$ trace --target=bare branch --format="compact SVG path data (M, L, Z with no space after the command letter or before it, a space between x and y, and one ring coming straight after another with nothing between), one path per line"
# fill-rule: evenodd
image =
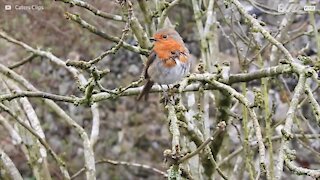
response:
M172 150L173 154L179 154L180 152L180 145L179 141L180 137L179 127L177 123L178 120L176 115L175 108L171 103L167 103L169 104L165 107L168 109L168 121L170 133L172 134Z
M289 153L287 151L284 158L284 162L287 168L298 175L307 175L311 177L316 179L320 177L320 170L316 170L300 167L296 166L292 161L292 157L290 156L293 156Z
M13 112L6 106L1 103L0 104L0 109L7 113L11 116L22 126L27 130L34 136L39 140L39 141L46 149L52 156L59 166L60 169L62 173L66 179L70 179L67 169L65 168L65 164L59 157L52 149L44 139L38 135L36 131L34 130L28 125L18 116Z
M97 164L105 164L118 165L122 165L130 167L135 167L144 169L152 171L161 175L166 178L168 176L167 173L164 172L156 168L152 167L148 165L136 163L132 162L118 161L107 159L103 159L95 162ZM74 174L71 178L72 179L74 179L80 175L85 171L85 168L82 168Z
M171 3L165 4L165 7L162 11L160 17L159 23L159 27L163 27L164 23L169 11L171 10L169 9L172 9L175 5L179 4L181 0L173 0Z
M269 68L265 68L255 71L248 73L232 74L226 83L224 79L220 81L227 84L232 84L240 82L247 82L265 77L271 76L275 76L280 74L291 73L293 72L291 65L279 65L274 67ZM22 92L12 94L8 94L0 95L0 101L6 100L10 100L21 97L34 97L51 99L57 101L62 101L71 103L80 104L84 102L83 98L63 96L59 95L52 94L44 92L40 92L20 91ZM142 81L138 81L138 82L125 88L119 88L105 92L93 94L92 98L92 102L97 102L109 99L113 99L118 97L138 95L142 89L142 87L136 87L137 83ZM200 87L206 90L212 90L217 88L206 84L203 88L201 84L189 84L191 85L184 84L180 89L174 89L171 91L176 93L183 92L187 92L198 91ZM195 80L200 81L205 80L216 79L216 74L205 73L203 74L192 74L186 79L185 84L189 80ZM162 92L161 86L153 86L149 93L155 93ZM6 67L0 64L0 72L7 72ZM10 73L14 73L11 70ZM167 87L162 87L165 89Z
M318 124L319 126L320 124L320 106L314 96L312 92L310 87L306 84L305 86L306 92L313 108L313 111Z
M14 64L9 66L10 70L11 69L17 68L31 61L36 57L38 56L34 54L31 54L22 60Z
M212 79L208 81L206 80L208 79L201 79L208 82L212 84L213 86L222 91L226 91L227 92L232 96L233 96L240 101L239 102L243 104L247 109L251 118L252 118L254 126L256 136L258 141L259 147L259 151L260 159L259 157L260 163L260 167L263 174L263 171L266 172L266 165L265 160L266 162L265 155L265 148L262 137L261 130L257 117L255 113L251 107L250 109L250 105L248 100L241 94L231 87L225 84L219 82Z
M218 166L220 166L228 162L233 158L240 154L243 150L243 147L241 147L235 150L218 163ZM304 139L302 138L311 139L316 139L320 137L320 134L293 134L294 138L299 139ZM278 136L274 136L270 139L273 141L281 140L282 136L280 135L276 135ZM250 143L250 147L253 148L257 147L258 144L257 141L253 141L251 142ZM265 139L264 141L266 141Z
M198 154L210 143L215 140L218 135L225 130L226 125L224 121L223 121L221 122L217 125L217 126L216 130L213 135L204 142L194 151L192 153L188 154L180 159L178 162L179 164L182 163L187 160Z
M87 176L88 176L92 175L95 170L94 163L94 157L90 142L88 136L83 128L67 115L65 111L60 108L57 104L50 100L45 100L44 102L54 111L60 116L62 120L63 120L71 127L75 128L75 131L79 134L83 141L84 150L85 164L87 168ZM30 91L34 91L39 92L37 89L22 77L15 73L15 72L0 64L0 73L17 82Z
M90 140L92 148L94 147L99 138L99 134L100 120L100 115L98 109L98 103L94 103L92 106L92 127L91 131Z
M7 119L5 119L0 113L0 125L1 123L3 127L8 131L10 135L12 140L12 144L17 145L15 144L20 144L22 143L22 139L18 132L17 132L9 122Z
M304 74L300 74L299 81L296 87L295 88L294 94L291 101L289 109L286 116L285 125L283 129L282 130L282 135L281 144L279 152L278 159L276 166L275 178L280 180L283 169L283 164L285 157L285 151L288 147L289 143L289 139L291 139L292 133L291 135L291 131L293 124L293 120L299 102L299 98L303 95L306 79L306 74L302 73Z
M62 2L67 3L71 5L75 5L86 9L90 11L96 15L104 18L116 21L125 22L124 18L122 16L118 15L116 15L104 12L100 10L99 10L95 7L83 1L79 0L57 0Z
M138 0L139 6L144 16L145 21L148 27L148 33L150 36L154 33L155 29L154 23L152 22L153 18L152 12L149 10L151 9L149 5L149 2L148 2L144 0Z
M23 180L23 179L20 173L8 155L0 148L0 162L1 160L0 164L2 164L4 168L5 171L9 174L11 179L18 180Z
M73 60L69 60L66 62L68 66L69 65L77 67L77 66L82 69L88 69L93 66L92 65L97 63L103 59L105 57L110 54L114 54L123 46L124 40L125 37L130 30L130 25L132 17L132 11L133 13L132 6L129 6L128 9L128 17L124 28L122 31L121 37L120 38L116 45L114 46L110 49L104 52L100 55L97 57L93 59L88 62L84 61Z
M83 20L84 19L81 19L79 15L77 15L70 13L66 12L65 14L67 18L71 19L73 21L78 23L79 25L93 33L110 41L117 43L120 41L120 38L109 35L104 32L97 29L97 28ZM149 54L148 50L135 46L129 44L125 42L123 42L122 46L126 49L127 49L131 51L145 55L147 55Z
M287 59L291 62L295 61L294 60L292 56L288 50L278 41L266 30L260 25L259 21L246 12L245 8L241 4L238 0L230 0L237 8L241 14L242 15L246 18L254 30L255 31L259 32L269 41L283 52Z
M74 97L72 97L57 95L44 92L40 92L24 91L18 91L20 92L15 92L11 94L6 94L0 95L0 101L9 100L9 101L17 98L26 97L35 97L49 99L56 101L60 101L72 103L76 102L78 100Z

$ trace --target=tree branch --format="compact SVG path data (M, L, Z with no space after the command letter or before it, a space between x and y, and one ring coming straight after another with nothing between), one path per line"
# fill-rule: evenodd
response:
M293 96L287 113L284 127L282 130L282 136L280 148L278 158L277 157L278 161L276 164L276 168L275 177L277 179L281 179L281 175L283 171L283 162L285 158L285 151L288 147L289 141L292 137L291 131L293 124L293 120L299 102L299 98L303 95L306 79L306 74L304 73L300 75L299 80L297 85L295 88Z
M30 62L31 61L36 57L38 56L36 55L32 53L33 54L31 54L22 60L14 64L9 66L10 69L13 69L21 66L25 64L26 63Z
M57 0L55 1L60 1L71 5L73 6L75 5L86 9L90 11L94 14L101 17L112 20L116 21L125 22L124 18L122 16L118 15L116 15L104 12L100 10L99 10L95 7L83 1L79 0Z
M99 30L94 26L81 19L79 15L77 15L70 13L66 12L65 14L67 18L68 18L77 23L84 28L97 35L103 38L113 42L118 43L120 40L120 38L109 35L104 32ZM122 45L124 48L137 53L144 55L149 55L149 51L136 46L131 45L125 42L123 42Z
M105 164L118 165L122 165L130 167L135 167L145 169L156 173L163 176L163 177L167 177L168 176L167 173L164 172L156 168L152 167L148 165L142 164L131 162L122 161L118 161L107 159L103 159L96 161L95 164ZM73 175L72 175L71 179L75 179L77 177L85 171L85 168L82 168L78 171Z
M165 4L165 7L162 11L160 17L159 23L159 27L163 27L164 23L169 11L176 5L180 3L181 0L173 0L171 3L167 4Z
M0 103L0 110L1 110L7 113L11 116L23 127L39 140L39 141L46 149L52 156L57 163L62 173L66 179L70 179L69 174L66 168L65 169L65 164L53 150L45 140L39 136L35 130L34 130L28 125L18 116L13 112L6 106L4 104Z
M18 180L23 180L23 179L20 173L8 155L0 148L0 162L1 160L0 165L1 163L3 168L4 166L4 169L9 175L11 179Z
M262 173L266 173L266 164L265 148L262 137L261 130L257 117L255 113L251 107L250 109L250 105L248 100L241 94L231 87L227 85L214 80L213 79L209 80L204 79L202 80L206 81L218 89L222 91L226 91L228 93L232 96L233 96L240 101L239 102L243 104L247 109L251 118L252 118L256 136L258 141L259 148L259 152L260 158L259 156L260 164L260 168L262 172Z
M178 162L179 164L182 163L187 160L198 154L210 143L215 140L218 135L225 130L226 126L226 124L223 120L222 122L220 122L217 126L216 130L212 136L210 137L204 142L194 151L192 153L188 154L181 158Z
M284 162L288 169L297 174L298 175L307 175L311 177L316 179L320 177L320 170L316 170L300 167L297 166L291 161L295 158L295 154L289 153L288 150L289 152L288 148L285 153ZM294 157L292 157L293 155Z

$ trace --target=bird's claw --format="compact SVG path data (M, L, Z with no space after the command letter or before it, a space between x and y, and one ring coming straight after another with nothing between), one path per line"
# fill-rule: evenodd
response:
M165 105L168 105L166 104L171 103L173 106L174 102L172 98L171 97L171 95L170 97L166 91L163 95L163 96L160 101L162 103Z

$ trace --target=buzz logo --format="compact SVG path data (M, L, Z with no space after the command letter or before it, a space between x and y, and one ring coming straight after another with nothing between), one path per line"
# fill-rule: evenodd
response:
M303 13L307 12L314 11L316 10L316 6L314 5L303 5L305 6L295 3L284 4L280 3L277 8L278 12L283 13Z

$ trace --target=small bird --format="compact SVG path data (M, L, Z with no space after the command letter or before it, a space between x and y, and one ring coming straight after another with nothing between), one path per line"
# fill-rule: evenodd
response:
M179 81L186 76L189 72L191 64L189 51L186 47L179 33L172 28L162 28L156 32L150 40L154 42L154 46L150 54L145 66L143 74L147 82L144 87L137 100L140 100L144 95L146 100L147 99L149 91L155 83L159 84L162 87L161 85L167 85L175 83Z

